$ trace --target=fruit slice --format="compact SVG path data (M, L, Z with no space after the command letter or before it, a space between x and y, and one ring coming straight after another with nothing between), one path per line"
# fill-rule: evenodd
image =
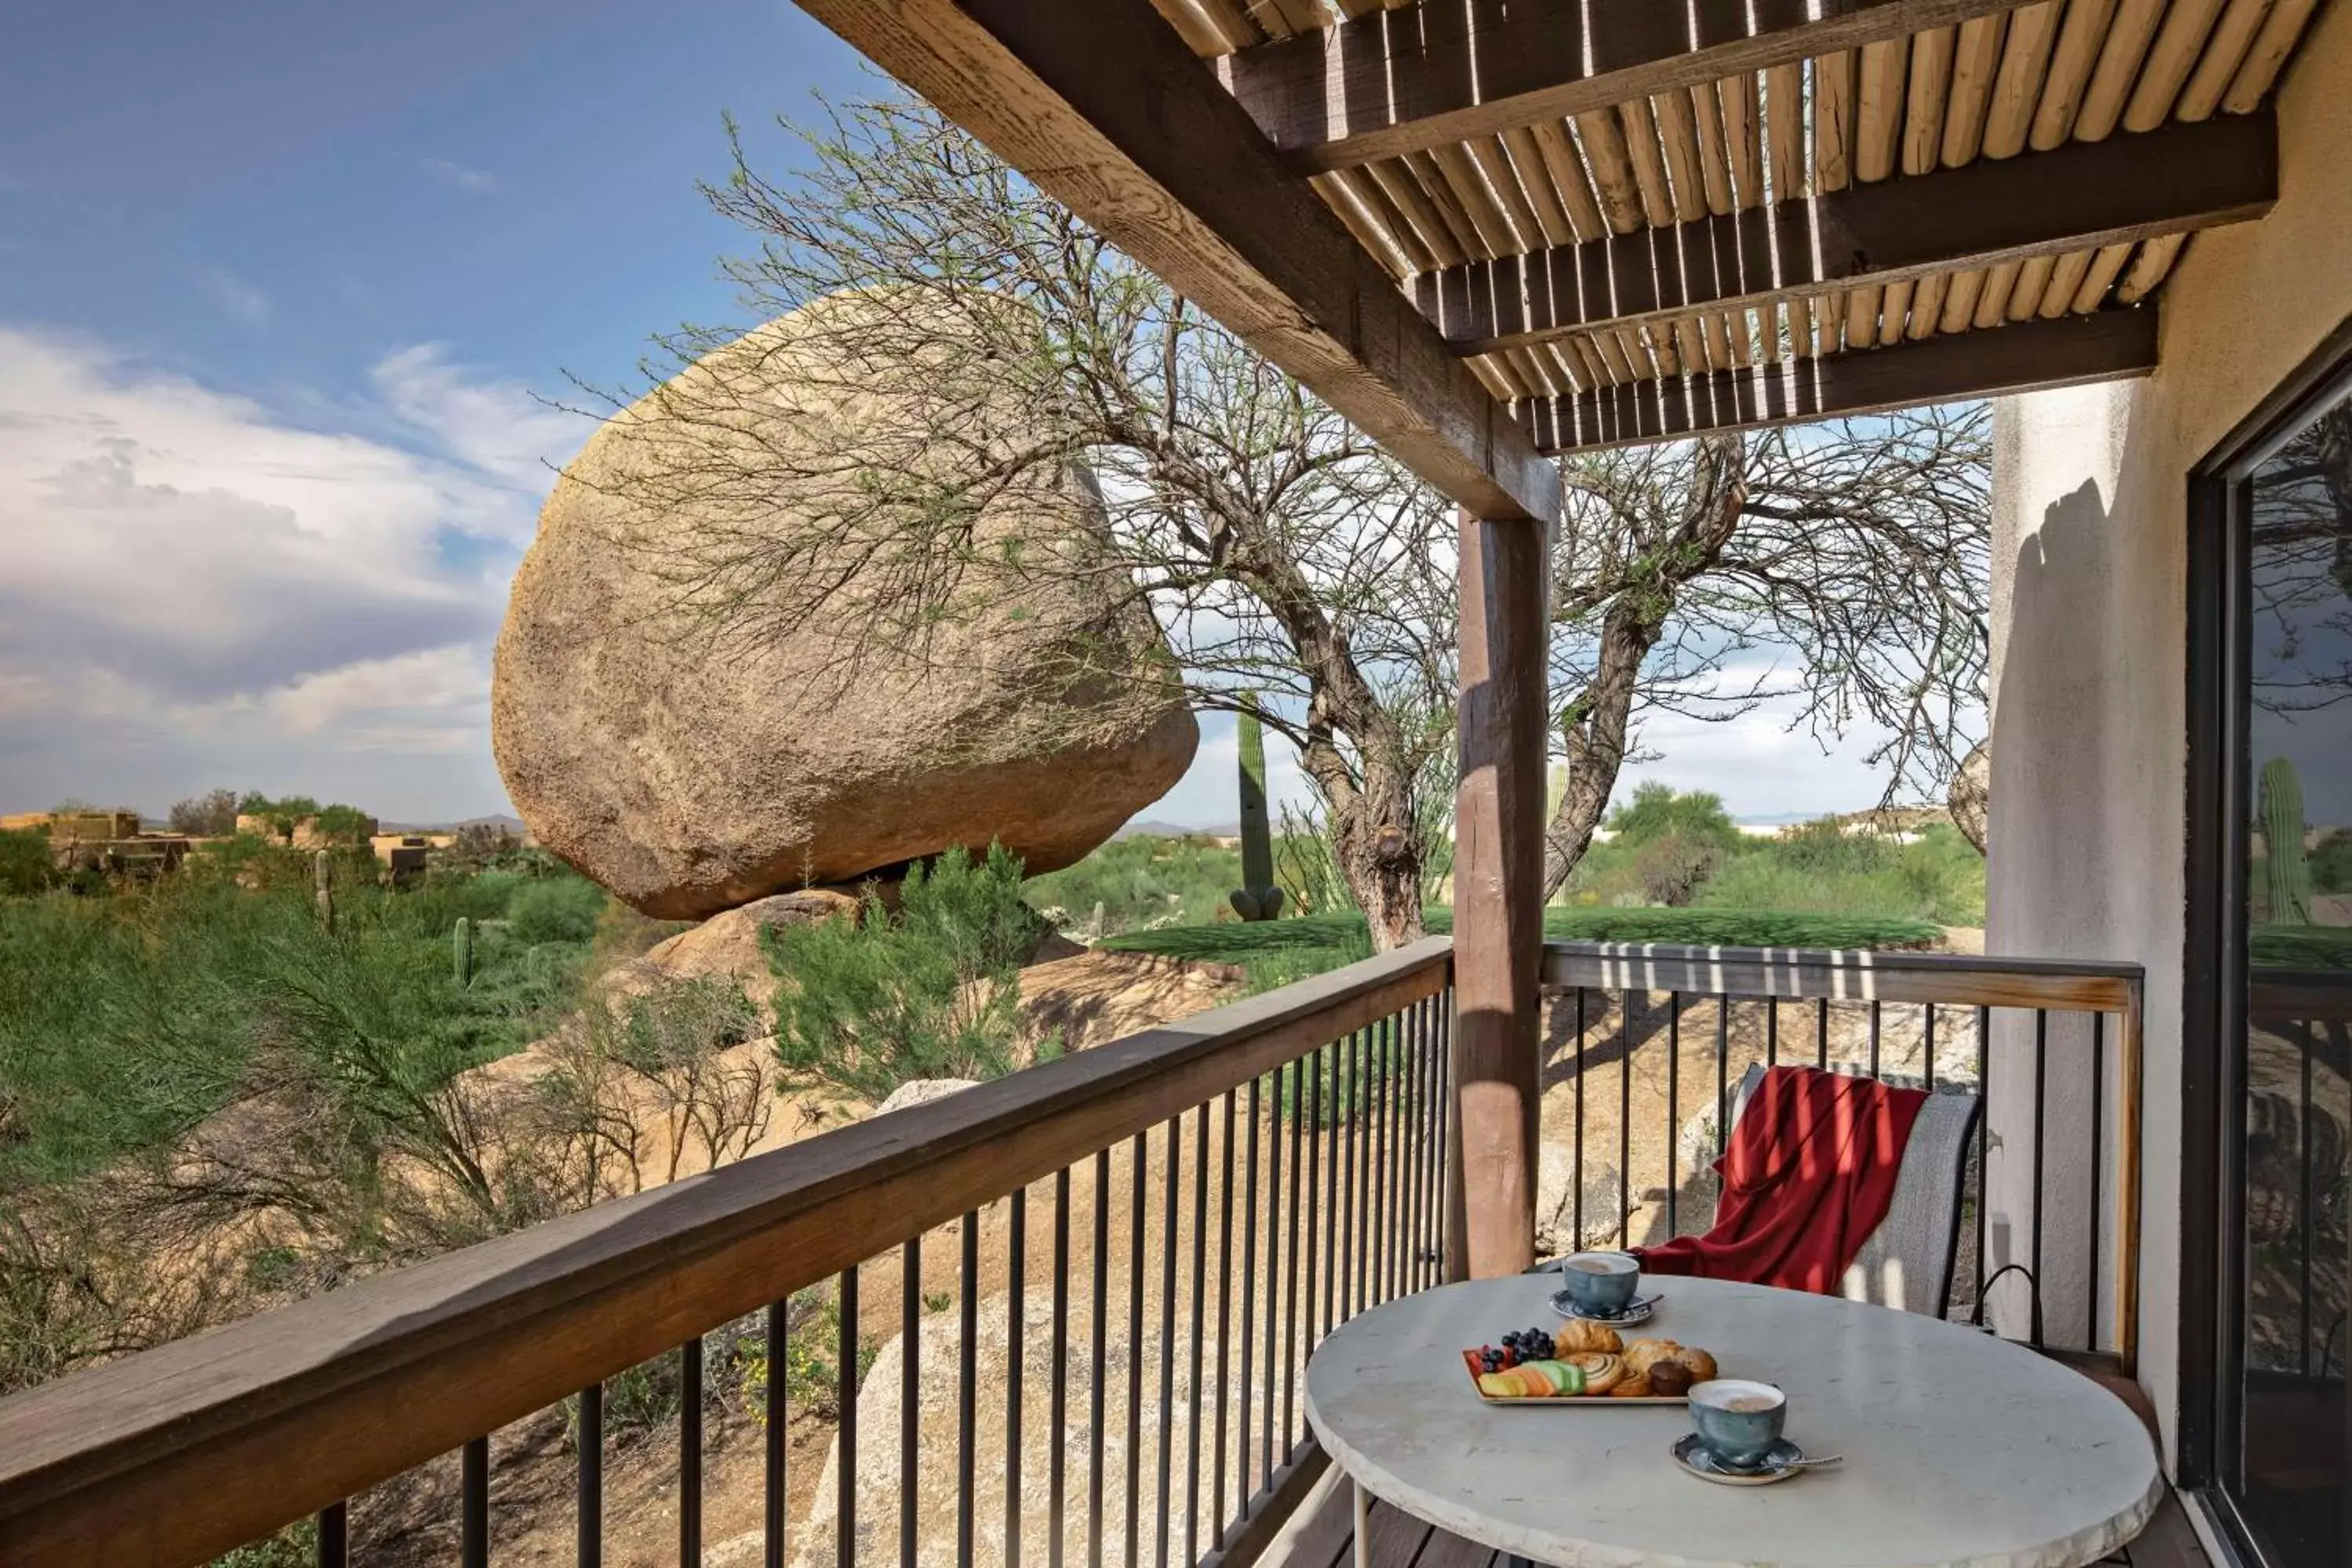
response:
M1482 1394L1490 1398L1517 1397L1518 1388L1515 1374L1504 1373L1479 1373L1477 1384Z
M1548 1396L1561 1394L1568 1369L1559 1363L1545 1360L1538 1360L1526 1363L1522 1373L1539 1380L1543 1384L1543 1393Z

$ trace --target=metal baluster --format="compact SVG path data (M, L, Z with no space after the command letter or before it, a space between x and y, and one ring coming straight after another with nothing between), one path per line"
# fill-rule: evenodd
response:
M2098 1314L2102 1260L2101 1257L2104 1121L2104 1050L2105 1014L2092 1013L2091 1156L2089 1163L2089 1204L2087 1211L2088 1255L2084 1351L2095 1352L2098 1350Z
M1881 1058L1883 1015L1883 1003L1874 999L1869 1004L1869 1048L1870 1075L1874 1080L1881 1079Z
M489 1539L488 1500L489 1446L487 1435L466 1443L461 1452L461 1521L460 1552L461 1568L488 1568Z
M1715 1121L1717 1156L1720 1158L1725 1151L1730 1111L1730 1099L1727 1075L1729 997L1722 992L1715 994L1717 1021L1716 1058L1717 1066L1717 1115Z
M1975 1198L1978 1234L1976 1253L1977 1269L1975 1297L1979 1319L1989 1318L1989 1304L1986 1300L1989 1236L1988 1194L1989 1127L1991 1117L1989 1070L1990 1006L1979 1005L1978 1012L1978 1090L1980 1100L1977 1131L1977 1188Z
M579 1568L601 1568L604 1513L603 1479L604 1441L604 1385L600 1382L582 1391L579 1401L577 1444L578 1453L576 1553Z
M1429 1146L1427 1121L1428 1002L1425 998L1412 1007L1406 1035L1406 1163L1407 1209L1403 1236L1404 1268L1400 1293L1412 1294L1422 1288L1428 1196L1425 1181Z
M837 1474L835 1559L838 1568L856 1568L856 1528L857 1376L859 1318L858 1268L854 1264L840 1273L837 1289L838 1323L836 1336ZM968 1475L962 1496L969 1498ZM965 1345L971 1345L971 1335L967 1332Z
M1050 1419L1053 1436L1049 1459L1049 1568L1063 1568L1065 1560L1066 1478L1070 1234L1071 1171L1066 1166L1055 1176L1053 1283L1052 1374Z
M1315 1052L1315 1065L1309 1083L1310 1116L1307 1143L1308 1186L1307 1197L1307 1306L1305 1352L1309 1354L1321 1337L1322 1316L1317 1306L1316 1269L1318 1256L1317 1236L1322 1198L1320 1187L1323 1104L1327 1055L1330 1047L1325 1046ZM1328 1262L1325 1259L1325 1299L1328 1302Z
M901 1568L914 1568L918 1561L919 1521L915 1479L919 1474L919 1425L921 1320L923 1309L920 1237L909 1240L902 1246L900 1437L899 1466L900 1500L899 1522Z
M1931 1093L1936 1084L1937 1047L1936 1035L1937 1012L1935 1003L1924 1004L1924 1028L1925 1087Z
M2035 1009L2035 1075L2032 1160L2033 1217L2031 1237L2032 1334L2033 1346L2040 1348L2044 1342L2042 1314L2042 1263L2046 1097L2046 1066L2047 1009Z
M1142 1381L1144 1278L1147 1205L1144 1184L1148 1164L1148 1133L1137 1133L1133 1148L1130 1218L1129 1394L1126 1413L1126 1451L1125 1505L1127 1568L1136 1568L1140 1552L1139 1494Z
M1281 1212L1283 1135L1286 1128L1296 1129L1295 1100L1286 1102L1278 1068L1271 1097L1271 1107L1280 1118L1266 1132L1268 1173L1265 1202L1266 1304L1265 1314L1264 1394L1259 1453L1260 1488L1269 1487L1274 1469L1276 1363L1276 1317L1283 1300L1281 1265L1288 1260L1295 1270L1295 1260L1284 1247L1285 1234L1277 1222ZM1293 1222L1288 1238L1295 1240L1296 1180L1294 1165L1293 1184ZM1295 1109L1282 1110L1286 1103Z
M1619 1169L1620 1209L1619 1247L1630 1246L1631 1177L1630 1130L1631 1117L1631 1083L1633 1046L1633 993L1627 991L1621 993L1619 1034L1621 1051L1619 1065L1620 1087L1620 1161ZM1580 1169L1576 1180L1581 1184L1582 1173Z
M2299 1148L2298 1279L2298 1364L2301 1374L2308 1378L2311 1371L2313 1254L2315 1196L2314 1176L2314 1088L2313 1039L2305 1037L2301 1044L2298 1136Z
M1237 1131L1235 1092L1230 1089L1223 1095L1223 1173L1219 1200L1220 1215L1217 1270L1220 1292L1217 1307L1218 1349L1215 1394L1216 1405L1213 1444L1213 1525L1221 1533L1225 1522L1225 1488L1230 1467L1227 1462L1230 1321L1232 1291L1235 1282L1232 1252L1234 1202L1234 1142ZM1244 1292L1250 1288L1249 1263L1244 1262L1242 1282ZM1247 1417L1245 1405L1239 1422L1243 1432L1247 1433ZM1245 1303L1243 1336L1245 1342L1248 1336Z
M1778 1016L1779 997L1768 997L1766 1002L1767 1022L1767 1068L1777 1066L1779 1036Z
M1387 1168L1388 1077L1385 1068L1387 1020L1373 1024L1368 1037L1369 1073L1366 1094L1370 1119L1365 1137L1368 1147L1363 1190L1363 1286L1360 1293L1359 1311L1386 1298L1385 1279L1388 1193L1384 1179Z
M1339 1197L1334 1249L1338 1261L1336 1305L1328 1328L1337 1328L1353 1315L1357 1268L1360 1251L1355 1234L1358 1180L1357 1143L1362 1107L1361 1031L1351 1031L1339 1062L1340 1089L1335 1096L1334 1157L1334 1187Z
M317 1517L317 1568L347 1568L349 1552L348 1504L339 1500L320 1510Z
M679 1557L682 1568L699 1568L701 1559L703 1344L698 1335L680 1348Z
M1292 1172L1288 1194L1289 1208L1286 1233L1287 1278L1283 1368L1282 1448L1286 1457L1296 1441L1297 1424L1294 1400L1299 1323L1302 1206L1300 1173L1312 1173L1311 1147L1304 1137L1305 1120L1300 1113L1304 1095L1312 1093L1304 1058L1294 1059L1289 1116ZM1314 1275L1312 1200L1305 1212L1305 1280L1310 1298ZM1311 1340L1312 1300L1307 1305L1308 1334ZM1269 1448L1268 1466L1275 1462Z
M1094 1167L1094 1215L1090 1362L1088 1491L1088 1568L1102 1568L1107 1362L1108 1282L1111 1163L1110 1150L1097 1151Z
M1817 999L1817 1068L1825 1071L1829 1068L1829 1044L1830 1002L1827 997Z
M772 1301L766 1310L765 1339L767 1373L763 1467L763 1568L784 1568L786 1523L787 1383L789 1310L786 1300Z
M1206 1103L1195 1110L1194 1188L1192 1210L1192 1265L1191 1287L1192 1328L1188 1366L1190 1398L1187 1446L1185 1563L1197 1563L1202 1422L1204 1403L1202 1386L1204 1345L1209 1145L1209 1116Z
M1004 1568L1019 1568L1022 1521L1021 1489L1023 1368L1025 1298L1025 1188L1017 1188L1009 1195L1008 1224L1007 1303L1005 1511Z
M1389 1020L1387 1067L1383 1080L1387 1084L1389 1174L1384 1192L1386 1275L1382 1299L1392 1300L1404 1292L1404 1258L1410 1233L1410 1163L1405 1146L1409 1114L1409 1078L1405 1068L1411 1055L1406 1029L1407 1015Z
M1668 1045L1668 1124L1666 1142L1667 1180L1666 1195L1669 1237L1679 1235L1678 1219L1678 1153L1679 1133L1678 1094L1679 1031L1681 1009L1681 993L1669 992Z
M1171 1513L1172 1467L1173 1380L1178 1269L1178 1241L1181 1163L1181 1114L1166 1122L1166 1163L1161 1237L1162 1293L1160 1323L1160 1420L1157 1447L1158 1468L1155 1560L1158 1568L1167 1568L1171 1542Z
M1570 1171L1571 1206L1573 1232L1569 1244L1570 1252L1582 1248L1585 1232L1583 1208L1586 1078L1585 1071L1586 989L1580 985L1575 994L1573 1020L1575 1035L1574 1052L1576 1089L1573 1109L1573 1157Z
M977 1436L977 1342L979 1329L981 1228L979 1213L972 1209L961 1218L959 1282L960 1344L958 1387L957 1490L956 1504L958 1563L971 1562L975 1540ZM842 1568L853 1568L845 1559Z
M1255 1363L1256 1301L1260 1279L1272 1280L1271 1258L1262 1274L1258 1258L1259 1172L1263 1078L1254 1076L1248 1087L1244 1173L1242 1308L1236 1430L1239 1450L1235 1489L1241 1514L1246 1518L1253 1492L1252 1440L1257 1429L1253 1421ZM1271 1327L1272 1307L1269 1302L1266 1323ZM1271 1244L1273 1226L1268 1224L1268 1239Z

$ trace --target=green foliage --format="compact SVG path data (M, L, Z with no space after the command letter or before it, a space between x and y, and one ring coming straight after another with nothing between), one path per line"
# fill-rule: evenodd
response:
M838 1300L831 1287L812 1287L796 1293L788 1304L784 1349L784 1393L787 1410L810 1412L830 1421L840 1415L839 1360L842 1321ZM769 1403L769 1383L773 1371L765 1333L744 1333L736 1337L733 1352L742 1407L765 1426ZM874 1335L858 1336L856 1383L860 1385L879 1353L880 1341ZM950 1299L926 1297L926 1305L934 1312L945 1310Z
M260 847L258 853L192 869L136 892L81 899L62 893L0 900L0 1197L21 1185L66 1180L127 1154L168 1143L244 1089L266 1063L273 1082L290 1075L332 1100L366 1138L438 1136L416 1121L425 1101L454 1070L511 1051L543 1027L547 1012L572 999L588 949L584 940L534 943L496 926L522 880L488 878L399 891L339 875L337 930L322 931L313 908L312 857ZM448 932L461 915L481 929L473 988L452 984ZM258 886L240 886L238 872L259 871Z
M1680 793L1662 782L1646 782L1638 786L1631 801L1612 812L1604 823L1615 842L1634 847L1676 835L1695 847L1710 847L1725 850L1739 848L1745 840L1717 795L1703 792Z
M1165 837L1139 834L1107 842L1076 865L1030 879L1024 887L1026 900L1063 930L1082 931L1091 938L1163 926L1205 924L1227 908L1228 892L1242 883L1240 853L1204 837ZM1101 931L1092 930L1093 910L1099 905L1105 913Z
M209 1568L310 1568L317 1560L318 1548L316 1521L307 1519L287 1526L269 1538L240 1547L215 1560Z
M461 989L470 986L473 976L473 925L469 918L460 915L454 924L452 938L452 976L455 984Z
M1927 921L1960 927L1983 924L1984 867L1981 856L1949 825L1937 822L1912 837L1883 833L1826 818L1766 838L1741 835L1721 848L1710 840L1703 856L1680 828L1669 828L1645 842L1614 841L1596 844L1578 867L1562 896L1571 907L1623 907L1673 903L1680 897L1695 907Z
M786 1069L877 1100L906 1081L939 1078L991 1079L1016 1067L1021 1024L1016 973L1043 931L1043 922L1022 899L1021 864L999 845L992 845L985 859L975 863L961 847L908 872L895 914L869 891L856 918L766 929L761 935L782 985L775 1000L779 1055Z
M598 885L574 874L531 879L520 883L506 911L513 938L529 945L548 942L588 942L594 935L608 897Z
M174 803L168 815L168 824L173 833L196 837L221 837L234 833L239 798L235 791L215 788L205 795Z
M2304 799L2293 762L2281 755L2264 764L2259 777L2259 803L2264 854L2263 861L2266 910L2270 923L2281 925L2311 924L2312 879L2305 856Z
M0 832L0 897L20 897L42 893L58 885L60 879L55 867L47 834L37 829Z
M2255 924L2250 931L2251 962L2258 968L2315 971L2352 971L2352 927Z
M373 833L375 826L373 819L357 808L344 805L330 805L320 809L316 815L315 831L329 842L346 845L365 843Z
M1720 852L1718 846L1676 826L1633 844L1633 871L1639 879L1645 903L1679 908L1689 904L1714 870Z
M2337 829L2328 835L2310 855L2309 866L2314 891L2326 893L2352 892L2352 830Z

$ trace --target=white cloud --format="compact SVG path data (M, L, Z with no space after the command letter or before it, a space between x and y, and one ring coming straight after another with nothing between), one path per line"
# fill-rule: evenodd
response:
M565 460L587 430L533 404L519 387L471 376L436 349L402 351L377 368L383 409L361 411L415 444L298 426L251 401L139 367L91 342L0 327L0 782L10 800L73 794L157 805L215 781L322 794L316 773L348 775L358 800L393 816L494 809L499 803L487 760L488 647L502 611L505 585L552 474L540 460ZM387 776L418 798L382 801Z
M423 169L436 181L470 194L482 195L493 194L501 187L497 176L489 172L443 158L432 157L421 161Z
M215 266L207 268L203 275L205 286L217 304L227 314L250 327L267 324L271 313L271 303L267 294L258 287L225 268Z

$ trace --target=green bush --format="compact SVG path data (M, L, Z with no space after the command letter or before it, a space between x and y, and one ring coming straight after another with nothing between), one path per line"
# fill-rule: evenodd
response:
M1063 928L1094 935L1111 935L1159 926L1204 923L1217 917L1241 877L1239 852L1207 837L1137 835L1107 842L1076 865L1028 879L1024 891L1029 903ZM1099 904L1105 916L1100 932L1092 931L1093 911Z
M39 830L0 831L0 897L36 895L57 886L58 881L47 835Z
M1016 1067L1021 1028L1016 973L1044 931L1041 920L1022 899L1021 863L997 844L977 863L959 847L908 872L895 914L869 891L856 919L765 929L762 938L782 984L775 1000L779 1056L787 1070L877 1101L905 1081L939 1078L991 1079Z
M523 880L512 890L505 912L513 939L527 945L552 942L585 943L593 939L608 897L599 885L575 874L567 874Z
M1695 845L1736 850L1745 839L1729 816L1719 795L1704 792L1679 793L1662 782L1648 782L1638 785L1631 801L1610 813L1604 824L1614 841L1633 847L1675 836Z

